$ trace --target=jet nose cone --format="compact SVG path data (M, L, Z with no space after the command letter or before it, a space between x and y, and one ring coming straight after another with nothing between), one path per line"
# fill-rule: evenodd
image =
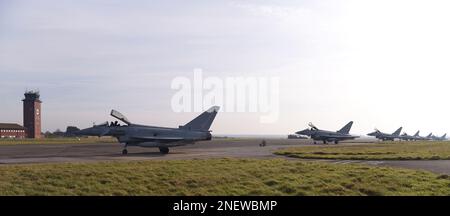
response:
M303 130L295 132L295 134L302 135L308 135L309 133L308 134L309 130Z

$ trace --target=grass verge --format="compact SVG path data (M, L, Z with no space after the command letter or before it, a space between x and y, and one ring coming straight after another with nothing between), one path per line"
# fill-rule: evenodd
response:
M450 142L389 142L387 143L353 145L335 145L305 146L282 149L275 152L275 154L298 158L309 159L335 159L358 160L446 160L450 159Z
M101 143L116 143L117 139L110 137L100 137L102 138L94 137L89 137L87 138L53 138L31 139L0 139L0 145L7 145L40 144L82 144Z
M440 176L429 172L383 167L376 167L351 164L341 165L316 162L308 162L279 159L264 160L246 159L206 159L202 160L183 160L124 162L73 163L53 164L17 165L0 166L0 195L450 195L450 178L444 174Z

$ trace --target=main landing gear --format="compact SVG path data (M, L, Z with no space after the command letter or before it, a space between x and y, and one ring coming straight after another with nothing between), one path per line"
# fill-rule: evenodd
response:
M125 143L124 148L122 151L122 155L127 155L128 154L127 147L127 143L126 145Z
M160 152L163 154L168 154L169 152L169 148L167 147L159 147Z

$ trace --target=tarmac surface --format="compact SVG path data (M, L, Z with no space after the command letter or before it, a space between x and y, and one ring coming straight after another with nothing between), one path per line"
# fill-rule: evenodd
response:
M72 162L118 161L149 160L199 159L212 158L254 158L258 159L281 158L300 160L282 156L274 155L273 152L278 149L304 145L313 145L311 141L307 140L267 139L267 145L264 147L259 146L263 139L251 138L240 138L238 139L216 139L211 141L201 142L191 145L170 148L170 153L166 155L161 154L157 148L128 147L128 155L121 155L123 145L118 143L102 144L76 144L20 145L0 145L0 164L22 164L45 163ZM423 160L399 161L373 161L351 160L307 160L310 161L319 161L338 164L346 164L351 163L364 164L378 166L388 166L424 170L442 174L446 174L450 175L450 160L441 160L427 161ZM349 145L362 144L361 140L352 142L339 144L340 145ZM364 142L364 144L371 145L376 143L368 142Z

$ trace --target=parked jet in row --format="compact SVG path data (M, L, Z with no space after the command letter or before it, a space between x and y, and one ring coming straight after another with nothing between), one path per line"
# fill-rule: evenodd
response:
M401 135L400 138L401 140L410 141L414 141L419 140L419 135L420 131L417 131L415 135L411 135L413 136L407 134L406 132Z
M319 129L311 123L309 123L310 128L300 131L296 132L296 134L303 135L307 136L314 140L314 144L316 144L316 141L321 141L325 144L328 142L333 142L338 145L339 141L348 140L354 139L360 137L358 136L354 136L349 134L351 128L353 124L353 121L351 121L347 124L341 129L337 131L336 132L332 131L321 130Z
M424 137L420 136L418 131L416 138L416 140L431 140L432 138L432 133L431 133L428 135Z
M127 125L120 126L118 122L111 122L111 124L106 123L81 130L75 133L78 135L95 136L112 136L118 139L119 143L124 143L124 148L122 152L124 155L128 153L127 146L154 147L158 147L161 153L166 154L169 152L169 147L181 146L189 144L193 144L197 141L211 140L212 136L209 129L220 107L214 106L185 125L178 128L169 128L152 126L140 125L132 123L123 115L117 111L113 110L111 111L111 115Z
M391 134L385 133L382 132L377 129L375 129L375 131L366 135L370 136L373 136L377 138L378 139L385 141L389 140L394 141L396 139L401 139L400 135L402 128L401 126L400 128L395 131L395 132Z
M448 135L446 134L444 134L444 135L440 137L432 135L431 138L432 140L437 141L446 141L447 140L446 136Z

